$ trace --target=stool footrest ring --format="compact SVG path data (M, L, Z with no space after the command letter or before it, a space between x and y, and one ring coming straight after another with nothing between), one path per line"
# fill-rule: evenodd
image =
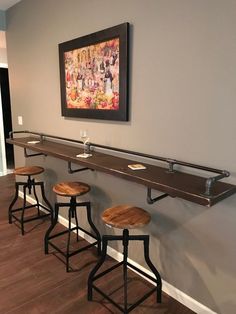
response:
M146 293L143 297L138 300L133 304L126 310L123 308L100 289L94 285L91 286L106 299L110 302L122 312L125 313L125 314L130 312L136 307L144 301L154 292L155 292L156 288L151 289L150 291Z
M128 229L123 229L123 235L104 235L102 238L102 253L100 259L90 273L88 279L88 300L91 301L93 297L93 288L98 292L115 306L123 313L128 313L150 296L154 292L156 292L156 299L158 303L161 303L162 281L159 273L155 267L152 263L149 257L149 235L129 235ZM123 308L100 289L94 285L94 281L95 281L110 272L117 268L123 264L124 301L124 306ZM134 303L128 307L128 280L127 269L129 268L142 276L156 284L154 288L153 288ZM138 240L143 241L144 247L144 255L145 261L151 270L155 278L146 273L137 267L128 262L128 249L129 241L133 241L131 240L137 241ZM113 241L115 240L122 241L123 245L123 260L103 271L97 274L98 271L102 265L105 261L106 256L107 252L108 241Z
M75 197L71 197L70 203L55 203L55 213L53 221L51 225L47 231L45 235L44 241L45 247L45 254L49 254L49 247L50 245L56 250L63 255L66 259L66 271L69 272L69 258L93 246L97 245L98 255L100 254L101 248L101 238L99 233L91 218L91 207L90 202L82 202L78 203L75 201ZM73 251L74 252L70 252L70 242L71 232L76 231L77 233L77 243L79 240L79 230L83 232L91 237L96 240L96 241L83 247ZM68 225L68 229L51 235L54 229L58 222L59 208L67 207L69 206L68 214L69 218ZM94 234L86 230L79 226L78 222L77 211L76 212L77 207L86 207L87 215L88 222L90 226L94 233ZM67 242L66 249L65 247L66 252L64 252L56 245L50 241L50 240L65 234L68 234ZM75 218L76 225L74 227L72 222L72 218Z

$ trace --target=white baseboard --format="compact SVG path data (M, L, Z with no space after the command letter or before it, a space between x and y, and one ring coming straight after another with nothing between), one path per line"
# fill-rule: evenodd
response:
M163 279L162 282L162 290L167 294L196 313L199 314L218 314L186 294L165 281ZM121 261L123 257L123 254L108 246L107 254L111 257L118 261ZM154 277L152 272L151 272L131 259L128 259L129 263L135 266L152 277ZM94 242L94 239L88 235L83 232L79 230L79 236L83 238L88 242L90 243ZM68 220L63 217L59 215L58 220L58 222L62 224L63 226L68 227ZM36 201L31 197L27 195L27 202L32 203ZM20 191L19 194L21 198L24 194ZM153 282L145 277L142 277L145 279L149 281L153 284ZM72 224L72 227L76 226Z

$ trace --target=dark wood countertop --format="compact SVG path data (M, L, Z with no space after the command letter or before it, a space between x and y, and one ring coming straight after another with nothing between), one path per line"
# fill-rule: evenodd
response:
M228 197L236 192L236 186L231 184L226 183L219 181L214 183L212 190L211 196L205 195L205 188L206 178L182 172L176 171L172 173L168 172L166 168L152 165L143 162L141 163L147 167L143 170L132 170L128 168L129 164L137 163L135 160L129 159L114 156L95 151L93 151L92 156L86 159L76 157L76 155L82 152L82 148L47 140L43 140L42 142L35 144L29 144L28 141L37 140L39 138L31 137L7 139L7 143L19 146L25 148L57 158L77 164L83 167L86 167L138 183L148 187L168 194L172 197L177 197L202 205L209 207Z

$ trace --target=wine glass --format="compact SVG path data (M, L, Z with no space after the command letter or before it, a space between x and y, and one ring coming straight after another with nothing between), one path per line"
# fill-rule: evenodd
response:
M88 154L86 152L86 143L89 141L88 132L87 130L81 130L80 133L80 137L82 141L84 146L84 151L82 155L81 153L81 157L88 157Z

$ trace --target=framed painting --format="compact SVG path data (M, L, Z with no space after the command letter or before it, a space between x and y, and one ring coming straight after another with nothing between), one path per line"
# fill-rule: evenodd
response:
M61 82L61 106L62 116L69 117L126 121L128 120L128 57L129 53L128 49L129 23L125 23L81 37L59 44L60 84Z

